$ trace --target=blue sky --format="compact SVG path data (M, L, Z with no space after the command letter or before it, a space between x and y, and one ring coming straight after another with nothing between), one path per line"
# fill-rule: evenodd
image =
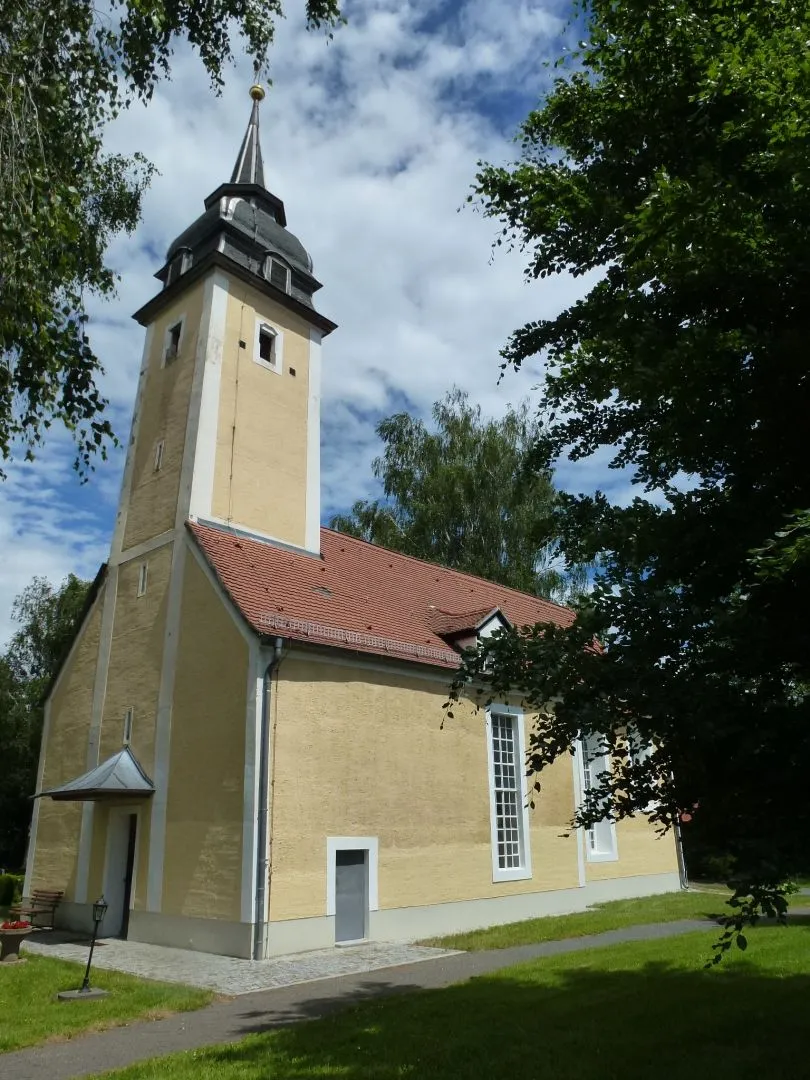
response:
M511 331L529 319L553 314L581 294L582 284L566 277L526 284L520 253L491 249L499 227L463 205L480 159L506 163L517 154L512 139L519 120L540 99L550 76L542 61L558 54L569 6L566 2L475 0L450 4L419 0L364 0L346 8L349 21L331 40L305 32L298 6L280 26L269 69L274 82L262 107L262 136L267 184L286 204L289 226L311 251L322 288L318 307L340 325L324 346L322 518L376 492L370 463L380 448L373 428L380 418L404 407L423 415L453 384L463 387L491 415L534 391L542 372L538 363L499 382L498 351ZM109 131L108 148L122 153L143 152L160 170L145 200L142 222L134 236L117 239L109 256L121 277L117 300L91 307L91 335L107 369L103 385L121 442L126 442L144 332L129 316L157 290L153 275L169 242L201 211L204 197L229 176L249 113L250 64L243 60L232 71L220 98L212 93L198 60L183 46L176 50L172 82L162 85L147 108L132 107ZM107 554L123 458L115 451L83 487L73 473L70 439L56 432L34 464L12 463L0 492L0 642L9 634L11 601L36 573L57 581L71 571L90 577ZM597 484L623 500L630 489L626 479L607 470L605 457L559 469L558 482L570 490L592 490Z

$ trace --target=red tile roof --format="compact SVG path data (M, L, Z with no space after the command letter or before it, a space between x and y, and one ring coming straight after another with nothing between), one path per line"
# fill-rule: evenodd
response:
M224 529L191 522L188 527L229 595L250 625L260 634L335 646L360 652L393 656L445 667L457 666L459 656L438 634L447 627L472 627L497 607L513 625L520 626L542 622L570 625L574 614L565 607L473 576L404 555L328 529L321 529L321 557L310 556Z
M492 615L497 611L497 607L489 606L460 612L456 611L447 611L433 605L428 607L427 623L431 630L442 637L453 636L465 631L475 631Z

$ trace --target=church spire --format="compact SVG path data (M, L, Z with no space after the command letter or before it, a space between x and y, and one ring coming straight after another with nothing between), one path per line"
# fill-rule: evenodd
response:
M253 100L253 104L249 122L230 181L233 184L249 184L264 187L263 165L260 142L259 127L259 104L266 94L260 84L254 84L250 89L250 95Z

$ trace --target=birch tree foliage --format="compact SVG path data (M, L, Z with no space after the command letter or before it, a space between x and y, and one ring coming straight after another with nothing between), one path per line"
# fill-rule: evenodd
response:
M376 427L385 449L372 465L375 476L383 483L384 498L356 501L350 514L334 517L332 527L388 548L457 569L524 591L559 600L584 587L588 570L581 566L568 567L560 557L555 521L559 498L549 469L534 467L534 448L542 430L533 407L526 400L497 418L486 418L463 391L455 389L433 405L431 425L405 411L386 418Z

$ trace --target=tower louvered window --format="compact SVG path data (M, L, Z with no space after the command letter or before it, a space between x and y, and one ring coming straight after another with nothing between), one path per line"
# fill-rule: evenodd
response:
M290 291L290 271L284 264L277 260L270 258L268 261L268 275L271 285L287 293Z

